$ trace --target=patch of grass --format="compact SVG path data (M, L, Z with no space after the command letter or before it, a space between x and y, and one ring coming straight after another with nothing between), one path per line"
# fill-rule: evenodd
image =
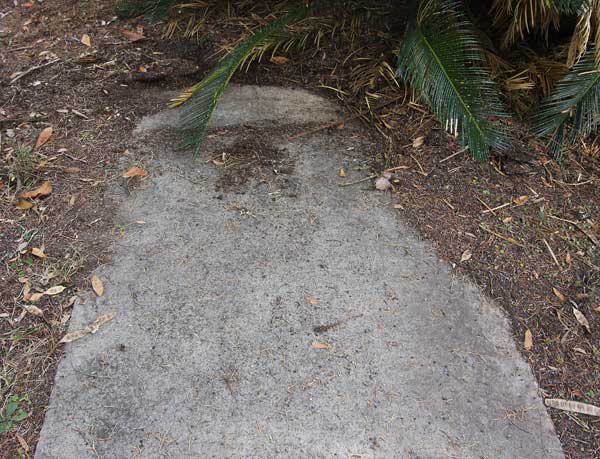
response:
M34 151L33 147L24 144L18 143L15 146L7 149L4 160L4 166L2 174L6 176L9 187L13 187L19 189L30 182L37 177L37 167L40 161L41 157L38 153Z

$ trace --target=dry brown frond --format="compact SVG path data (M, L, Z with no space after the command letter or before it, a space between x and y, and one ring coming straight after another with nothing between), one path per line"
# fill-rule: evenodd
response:
M499 30L505 30L502 45L505 48L509 47L515 43L518 39L523 39L528 35L534 31L541 31L546 39L551 26L558 29L559 19L559 15L555 7L549 2L542 0L494 0L491 10L494 24Z

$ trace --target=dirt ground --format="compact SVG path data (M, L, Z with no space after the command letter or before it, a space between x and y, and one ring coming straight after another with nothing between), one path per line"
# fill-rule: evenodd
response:
M122 178L124 170L145 164L128 152L133 127L140 117L163 108L152 95L168 89L179 89L198 81L213 60L203 58L222 48L228 49L241 28L227 23L211 32L201 46L191 41L160 39L161 29L137 21L117 21L112 0L96 2L0 2L0 286L0 416L8 431L0 434L1 457L32 457L49 395L74 295L91 288L89 274L96 265L110 261L110 244L128 229L113 217L114 203L103 196L106 186L116 181L125 188L135 186L140 177ZM401 89L391 90L382 66L373 69L368 91L374 95L372 110L364 112L363 92L343 91L346 75L355 76L368 54L380 56L386 36L337 66L346 51L334 43L321 53L307 53L285 62L263 63L236 77L240 81L262 84L301 85L339 98L357 116L371 127L382 148L373 158L373 174L391 169L393 188L390 196L400 213L438 247L440 255L473 279L511 316L515 335L538 380L544 396L600 405L600 196L600 150L594 138L578 146L561 165L547 158L538 144L523 140L526 153L481 164L464 154L421 105L410 102ZM568 458L600 458L600 419L553 409L550 411ZM33 197L21 199L22 192L38 190ZM589 325L574 314L575 305ZM7 417L10 406L17 409Z

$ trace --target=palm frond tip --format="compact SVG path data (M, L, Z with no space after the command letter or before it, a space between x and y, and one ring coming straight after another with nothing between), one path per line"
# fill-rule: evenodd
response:
M228 56L224 58L208 76L173 101L172 106L183 105L178 126L183 133L184 139L182 143L182 148L192 148L195 158L199 153L212 115L224 91L236 70L249 58L257 47L264 46L274 35L283 30L286 26L307 16L313 9L309 6L302 6L281 17L239 44Z
M425 99L436 116L449 132L457 136L462 146L468 146L473 156L481 160L488 158L490 146L502 151L509 146L510 142L505 132L494 125L493 119L507 116L499 99L497 87L492 80L480 45L470 25L460 10L459 2L451 0L425 0L408 27L399 55L397 74Z
M572 144L578 139L588 135L597 129L600 115L600 73L595 64L595 50L591 48L562 80L558 82L552 94L545 98L534 114L532 120L535 133L541 136L551 136L551 141L549 149L552 156L560 158L564 143Z

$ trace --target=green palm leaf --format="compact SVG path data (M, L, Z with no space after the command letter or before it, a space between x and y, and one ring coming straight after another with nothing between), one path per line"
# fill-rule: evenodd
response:
M228 56L224 58L210 74L183 94L180 98L174 101L173 107L184 103L178 126L183 133L184 139L182 143L182 148L193 148L194 158L198 155L207 131L210 120L220 98L235 72L251 55L254 49L265 44L276 34L282 30L289 24L305 17L312 11L312 6L302 6L276 20L238 45Z
M507 134L493 123L493 118L507 117L498 96L499 92L491 77L479 42L470 24L460 9L460 3L456 0L425 0L420 3L420 8L414 7L413 18L407 29L399 55L397 74L424 98L432 110L449 132L457 136L462 146L468 146L473 156L482 160L488 157L490 146L502 151L511 145Z
M158 22L166 17L170 11L178 2L178 0L125 0L119 5L118 10L119 17L126 18L144 16L146 20L152 23Z
M600 114L600 73L595 64L595 52L593 46L556 86L553 93L544 99L534 114L532 120L534 132L541 136L553 136L549 148L550 154L557 159L561 156L565 144L572 144L578 139L588 135L597 129L597 121Z

